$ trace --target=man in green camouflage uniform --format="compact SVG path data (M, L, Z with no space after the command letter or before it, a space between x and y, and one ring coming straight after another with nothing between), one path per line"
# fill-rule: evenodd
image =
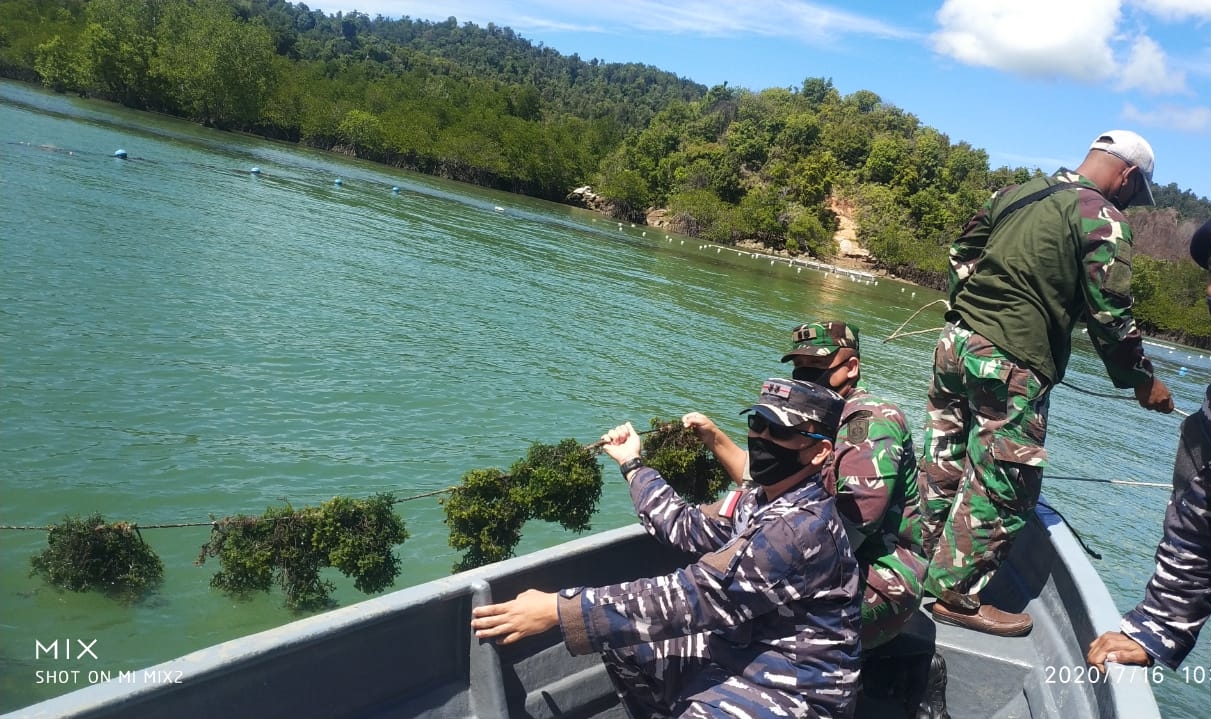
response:
M1014 636L1029 632L1033 624L1029 614L1008 612L980 602L979 594L996 571L1037 502L1046 455L1044 445L1050 388L1062 380L1071 351L1071 333L1079 319L1085 318L1089 336L1116 388L1133 388L1138 403L1147 409L1169 413L1173 406L1169 390L1154 375L1131 312L1131 231L1122 212L1130 204L1153 204L1149 185L1155 160L1150 146L1134 132L1113 129L1096 138L1076 172L1064 170L998 191L970 221L950 251L949 321L936 345L920 482L927 552L933 552L925 589L939 599L933 606L934 619L997 635Z
M922 523L919 514L917 461L910 431L905 416L895 404L872 395L862 383L858 328L835 321L801 325L792 331L793 348L782 357L783 362L794 361L793 378L831 388L846 400L834 455L825 470L826 487L837 497L837 508L857 557L864 581L861 634L864 651L880 646L895 637L920 605L927 563L922 547ZM700 413L689 413L683 418L738 483L747 478L747 452L739 447L710 420Z

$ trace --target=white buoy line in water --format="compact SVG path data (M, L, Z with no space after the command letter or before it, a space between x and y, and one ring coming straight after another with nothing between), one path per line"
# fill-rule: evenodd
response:
M698 245L698 250L705 250L714 249L718 255L725 249L735 253L737 257L747 256L754 260L768 259L771 266L781 262L790 267L794 267L800 274L803 267L820 271L826 274L844 278L854 282L870 285L879 285L878 276L865 271L848 269L810 259L792 258L722 246L707 243ZM667 234L665 239L671 241ZM680 244L685 244L683 239Z

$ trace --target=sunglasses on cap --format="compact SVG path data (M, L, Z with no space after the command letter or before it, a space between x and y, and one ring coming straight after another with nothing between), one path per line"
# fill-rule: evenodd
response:
M748 415L748 426L750 430L757 434L765 432L773 439L784 441L793 439L796 435L806 437L820 441L833 439L825 435L791 428L772 423L762 415L754 412Z

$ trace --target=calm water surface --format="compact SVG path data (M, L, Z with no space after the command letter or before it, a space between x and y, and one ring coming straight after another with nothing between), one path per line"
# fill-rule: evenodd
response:
M30 527L93 512L142 524L202 522L289 501L296 506L389 490L405 497L450 486L470 469L510 466L533 442L592 441L613 424L704 410L739 437L739 409L752 400L762 378L786 373L777 361L793 325L814 318L845 318L861 327L867 383L903 405L915 426L921 426L933 333L882 341L935 293L887 280L871 285L702 246L698 241L616 223L573 208L486 191L0 82L0 524ZM12 709L87 684L87 670L129 671L293 619L276 594L235 602L207 585L218 564L193 565L209 530L197 528L143 530L165 565L165 585L151 600L128 608L91 594L59 593L29 575L29 557L46 545L44 531L0 530L0 710ZM1061 386L1054 395L1049 445L1053 475L1168 482L1179 419L1142 412L1132 402L1085 396ZM1049 499L1105 558L1096 564L1121 610L1135 605L1151 569L1167 491L1055 479L1044 484ZM444 576L456 560L435 498L398 505L412 537L397 550L404 566L396 588ZM1194 410L1211 375L1211 362L1182 348L1151 347L1181 409ZM1208 690L1170 672L1156 693L1167 718L1205 716ZM35 644L59 638L95 639L96 661L35 661ZM1068 381L1094 391L1113 392L1088 344L1080 339ZM613 528L633 521L622 484L610 483L593 529ZM554 545L571 535L538 522L527 525L520 552ZM82 670L73 683L38 683L47 669ZM343 576L333 574L341 604L364 599ZM940 326L940 312L925 310L907 330ZM1206 637L1187 665L1207 667ZM111 157L121 147L132 160Z

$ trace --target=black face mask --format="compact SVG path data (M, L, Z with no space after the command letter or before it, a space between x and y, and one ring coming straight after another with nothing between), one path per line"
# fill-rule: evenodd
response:
M792 373L792 378L796 380L809 382L826 387L831 386L821 380L830 375L830 373L837 368L800 366L795 368Z
M803 469L804 466L799 458L800 450L788 449L760 436L748 436L749 473L755 483L765 486L770 486L782 481Z

